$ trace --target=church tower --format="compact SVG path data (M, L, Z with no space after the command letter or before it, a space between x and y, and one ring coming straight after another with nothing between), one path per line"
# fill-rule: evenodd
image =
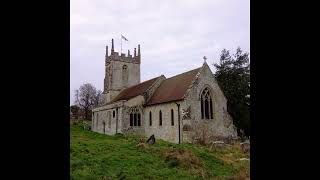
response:
M108 52L108 46L106 46L105 65L104 89L103 93L105 96L106 103L112 101L119 93L123 89L140 83L140 68L141 60L140 45L138 45L138 53L136 53L136 48L134 48L134 53L135 54L131 55L129 49L127 55L123 53L119 54L119 53L114 51L114 40L112 39L111 53L109 57Z

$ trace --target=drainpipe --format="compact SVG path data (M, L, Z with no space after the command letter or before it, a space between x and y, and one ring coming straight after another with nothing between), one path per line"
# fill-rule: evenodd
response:
M180 136L181 138L180 133L180 104L176 103L175 104L177 105L178 109L178 127L179 141L179 145L181 143Z

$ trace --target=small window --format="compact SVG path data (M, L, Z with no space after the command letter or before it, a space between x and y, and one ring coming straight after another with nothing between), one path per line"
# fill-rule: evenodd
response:
M141 125L140 113L136 115L138 116L138 126L142 126Z
M135 112L134 117L134 126L137 126L137 114Z
M174 126L174 112L172 108L171 111L171 125Z
M150 110L149 115L149 125L152 126L152 114Z
M159 114L159 125L162 126L162 113L160 109Z
M130 126L133 126L133 114L131 112L130 117Z
M115 111L113 109L113 119L115 116Z
M105 126L106 126L104 121L103 124L103 132L105 135Z
M128 69L127 65L123 65L122 70L123 71L122 74L122 81L124 86L127 86L128 80Z

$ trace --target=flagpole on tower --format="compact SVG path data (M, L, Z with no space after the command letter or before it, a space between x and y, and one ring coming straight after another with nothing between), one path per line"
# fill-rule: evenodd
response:
M121 34L121 47L120 56L122 53L122 39L126 40L127 41L129 40Z
M122 33L121 35L121 46L120 57L122 53Z

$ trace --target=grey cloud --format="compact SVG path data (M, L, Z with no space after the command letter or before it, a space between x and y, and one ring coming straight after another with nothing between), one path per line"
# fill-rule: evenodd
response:
M141 44L142 61L141 68L141 79L146 80L162 74L166 75L167 77L201 66L203 62L202 58L204 55L208 57L207 63L211 64L219 59L219 54L223 47L234 51L237 46L241 46L245 51L249 51L250 45L250 11L249 0L237 1L239 0L164 0L160 1L140 0L114 1L108 0L71 0L70 29L70 49L71 53L70 66L70 89L71 103L73 103L73 99L74 90L78 88L82 83L89 82L99 89L103 89L105 45L110 46L111 37L115 39L115 45L116 51L120 51L120 34L126 35L130 42L123 42L123 52L127 52L129 48L133 54L133 48Z

